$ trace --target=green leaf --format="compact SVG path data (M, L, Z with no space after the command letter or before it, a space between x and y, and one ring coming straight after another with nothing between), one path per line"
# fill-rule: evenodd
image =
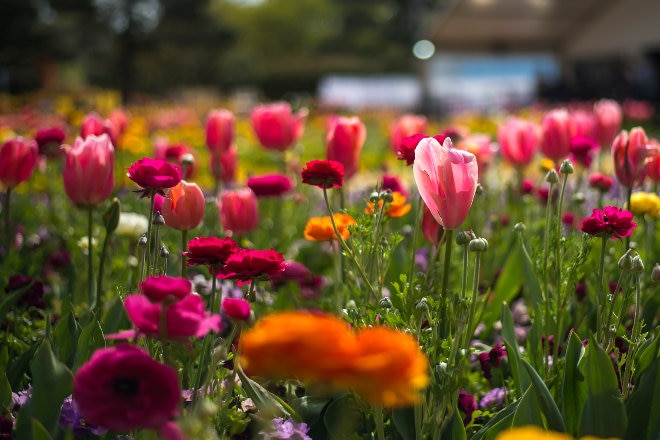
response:
M237 373L241 381L241 385L247 396L252 399L255 405L260 411L264 418L269 419L278 417L291 418L299 422L302 421L300 417L289 405L256 382L247 376L239 366Z
M492 292L491 306L485 308L481 320L489 329L500 316L498 309L499 305L505 302L511 302L518 294L523 283L522 266L522 258L520 252L514 250L510 252L498 277Z
M324 414L324 423L331 439L345 439L352 438L358 430L363 421L363 412L361 407L352 395L348 394L333 401L327 408Z
M452 418L448 427L442 434L442 440L466 440L467 436L463 422L458 410L455 409Z
M36 342L20 355L15 361L10 363L7 369L7 377L11 386L12 390L18 390L21 385L23 378L29 367L30 360L32 359L37 349L40 345L40 342Z
M116 296L108 310L104 316L102 327L104 334L110 334L117 333L120 329L127 328L131 324L126 314L123 302L120 296Z
M566 432L566 427L564 421L558 408L551 394L546 385L539 375L530 364L523 360L523 364L527 370L527 371L532 382L531 388L536 401L537 405L545 416L549 430L559 432Z
M541 409L539 406L534 394L533 387L531 386L526 390L521 399L513 418L512 426L520 426L535 425L544 428L544 423Z
M516 387L517 395L522 396L524 391L528 388L531 383L527 370L523 367L522 360L516 338L512 314L509 309L507 303L503 303L501 308L502 332L503 341L506 347L508 361Z
M569 341L566 349L565 358L564 374L562 386L562 413L567 426L568 432L577 437L581 411L587 396L586 384L578 366L581 359L585 351L581 341L575 332L571 332L569 336Z
M626 430L627 418L624 405L619 392L617 379L611 359L599 344L595 342L595 338L591 338L592 342L588 344L585 354L579 363L580 371L584 377L587 390L587 397L585 401L580 419L579 436L590 435L605 438L613 437L622 438Z
M32 419L31 422L32 436L32 440L52 440L52 437L42 424L36 419Z
M18 438L33 438L38 432L32 432L34 425L30 420L35 419L41 423L47 432L53 432L57 425L61 404L71 392L73 376L69 369L55 357L48 339L44 339L37 350L30 366L32 374L32 396L20 412L16 426Z
M81 331L78 341L78 349L76 353L74 365L74 370L76 370L89 359L94 351L100 348L104 348L106 346L103 332L98 321L96 319L92 319Z
M634 374L635 383L644 372L660 354L660 336L660 327L656 327L654 334L655 336L651 339L646 340L639 350L639 354L637 358L636 366Z
M72 367L75 354L78 347L78 339L80 330L72 311L68 313L64 314L58 322L53 331L53 344L57 357L63 361L68 367Z
M500 432L510 428L512 425L515 414L522 399L518 399L518 400L500 411L492 418L476 433L471 438L471 440L493 440Z
M106 211L103 215L103 221L107 234L113 233L117 228L119 223L120 213L120 203L119 198L115 197Z
M641 376L636 386L634 391L628 400L626 405L628 420L629 418L628 428L624 437L627 440L655 440L660 438L660 400L656 397L660 395L660 358L656 358Z
M0 407L5 408L10 408L12 401L12 390L10 385L5 371L3 371L0 377Z
M415 440L416 436L415 427L415 412L414 407L407 407L403 408L399 408L392 410L392 415L391 417L395 427L404 440Z

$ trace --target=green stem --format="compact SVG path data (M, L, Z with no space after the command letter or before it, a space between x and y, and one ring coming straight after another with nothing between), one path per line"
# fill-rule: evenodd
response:
M548 288L549 282L548 263L550 250L549 247L549 239L551 228L552 199L554 184L550 183L546 208L545 225L542 266L543 270L543 280L541 292L542 292L544 304L543 323L546 342L543 348L544 374L547 374L549 367L550 343L549 345L550 329L550 289Z
M626 400L630 394L631 388L630 383L635 370L635 361L636 353L640 343L642 326L641 311L641 278L639 273L636 273L635 280L635 306L632 331L630 349L626 361L626 368L622 384L623 399Z
M442 321L439 337L447 337L451 336L451 333L449 324L450 320L448 316L447 292L448 288L450 267L451 267L451 255L454 230L446 230L445 253L444 257L441 290L439 294L440 308L440 315L439 319Z
M562 217L564 197L568 178L568 174L564 173L560 194L557 213L556 243L554 248L555 258L555 278L554 282L555 288L555 317L556 321L555 336L557 339L556 343L554 344L553 359L557 359L558 350L560 342L558 338L561 333L561 318L559 317L563 315L561 308L562 298L561 280L562 258L561 246L562 242Z
M183 278L187 278L187 259L184 253L186 251L187 247L187 230L182 230L181 233L181 246L182 250L180 256L181 254L181 277Z
M376 405L374 408L374 417L376 426L377 440L385 440L384 426L383 413L383 407L380 405Z
M10 219L10 200L12 189L12 187L7 187L5 195L4 206L4 222L5 238L5 242L6 248L5 253L8 254L12 246L12 233Z
M155 192L151 192L150 205L148 222L147 231L146 253L147 257L145 265L145 278L150 272L152 263L151 245L152 241L151 239L151 235L153 219L153 214L155 203ZM138 281L143 281L143 278Z
M601 304L605 298L604 281L605 249L606 250L607 239L606 235L601 238L601 249L599 263L598 282L596 300L597 333L598 337L597 340L603 340L603 330L602 325Z
M196 373L194 383L192 399L193 408L195 407L199 391L202 385L204 368L207 366L209 359L213 337L213 336L210 332L204 337L200 359ZM212 312L213 310L213 305L215 301L216 291L216 270L214 266L211 268L212 288L209 301L209 307Z
M472 293L470 308L468 316L468 322L465 333L465 339L463 343L463 346L466 351L469 349L470 339L474 333L474 322L476 311L476 307L478 296L479 275L480 271L480 264L482 252L478 251L480 252L476 252Z
M89 205L87 208L88 214L88 290L89 288L88 297L88 304L89 310L93 310L96 306L96 302L97 298L94 281L93 272L93 241L92 237L93 231L93 205Z
M107 251L108 246L111 234L106 232L104 240L100 257L99 266L99 270L97 276L97 282L96 287L97 295L95 312L99 318L101 313L102 313L104 297L103 286L103 279L105 262Z
M415 206L415 217L416 221L413 225L413 229L411 247L410 263L407 290L407 298L411 295L413 291L415 278L416 254L417 248L417 243L422 220L423 210L421 197L418 196L416 205Z

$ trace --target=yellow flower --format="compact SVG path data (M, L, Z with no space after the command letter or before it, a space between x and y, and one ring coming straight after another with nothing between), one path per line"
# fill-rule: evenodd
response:
M389 206L385 212L388 217L394 218L401 217L408 213L411 209L411 205L406 203L407 200L405 196L399 192L396 191L392 193L393 200L389 204ZM365 213L373 216L375 204L372 202L367 202L367 208L365 208ZM384 204L383 200L378 200L378 209L380 210Z
M660 217L660 198L656 193L636 192L631 195L630 204L630 211L639 216L647 215L652 218L656 218Z
M420 393L429 383L427 359L412 336L386 327L369 328L355 332L340 318L325 314L305 312L283 312L268 315L241 336L240 362L248 374L269 378L285 379L290 378L322 384L337 389L350 389L362 396L367 402L391 407L415 404L419 399Z
M337 238L333 228L330 216L326 216L324 217L313 217L309 219L305 227L304 233L304 237L311 241L329 241ZM339 213L335 213L333 216L338 232L344 240L348 239L350 236L349 225L357 223L353 217L347 214Z
M530 426L516 427L502 432L497 435L496 440L573 440L572 436L568 434L550 431L547 431L537 426L529 425ZM584 436L578 440L618 440L614 438L603 439L593 436Z

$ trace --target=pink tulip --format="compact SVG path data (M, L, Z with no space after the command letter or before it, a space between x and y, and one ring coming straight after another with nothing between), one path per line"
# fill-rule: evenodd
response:
M209 114L206 123L206 144L209 151L220 154L227 151L233 144L235 135L235 117L233 113L228 110L222 109L220 110L212 110Z
M113 191L114 185L114 148L108 134L103 134L99 136L91 135L84 139L80 137L76 138L72 147L63 145L65 156L63 171L63 178L65 190L70 200L76 205L98 205L107 199Z
M478 168L476 157L471 153L453 148L451 139L447 138L442 145L435 138L423 138L417 147L413 169L414 179L416 183L421 197L435 219L440 224L446 229L451 230L457 229L463 222L469 212L475 194L478 177Z
M259 222L258 201L255 193L249 187L244 189L226 190L221 193L218 202L220 220L224 229L234 234L242 235L250 232L258 226Z
M596 138L602 148L610 148L614 139L621 128L623 116L623 112L621 107L616 101L604 99L595 103L593 111L596 119Z
M228 183L234 181L238 165L238 157L236 145L232 145L227 151L219 154L214 152L211 153L210 162L211 171L214 177L225 183Z
M629 133L623 129L613 141L612 150L612 158L616 177L620 184L628 188L632 188L641 185L646 175L646 160L654 152L653 148L649 143L646 133L642 127L633 127Z
M37 163L39 150L37 142L33 140L29 140L22 137L15 137L5 141L0 150L0 181L7 187L12 188L29 178L32 174Z
M505 124L499 126L497 135L501 153L504 159L515 167L520 168L529 164L532 160L538 148L540 140L540 131L538 126L532 122L528 122L518 118L512 117L507 120Z
M340 162L344 165L345 171L345 178L349 178L357 172L359 156L363 145L366 139L366 128L358 117L338 117L336 116L331 118L328 124L328 129L326 135L327 159Z
M405 114L398 118L393 124L391 128L390 139L392 149L396 154L404 138L417 134L424 134L427 129L427 120L425 116L410 114Z
M571 120L568 111L564 109L554 109L545 114L542 121L542 128L541 151L544 156L557 162L567 157L570 152L571 126Z
M436 221L428 207L425 205L423 205L423 213L421 223L421 227L422 233L425 239L431 244L435 246L439 245L444 235L444 230L442 226Z
M120 108L118 108L111 111L107 118L106 123L108 126L108 132L114 145L116 145L119 141L121 136L125 131L128 125L129 117L126 111Z
M574 110L569 115L569 128L571 136L572 137L580 135L584 136L595 137L597 120L593 113L582 110Z
M98 113L92 112L85 116L81 125L81 129L80 136L84 139L90 135L94 135L99 136L105 133L110 135L111 131L111 126L109 121L103 119Z
M474 154L477 160L479 171L481 173L485 173L491 164L495 153L490 136L485 134L471 134L460 139L457 143L456 148L467 151Z
M181 231L194 229L202 222L205 208L205 197L200 187L195 183L189 183L183 180L168 190L162 203L161 212L165 220L166 225Z
M284 151L292 147L302 135L304 128L304 122L308 113L307 109L302 109L297 113L293 115L290 104L283 102L276 102L276 103L260 105L254 108L251 114L251 120L253 128L262 146L266 148L280 151Z

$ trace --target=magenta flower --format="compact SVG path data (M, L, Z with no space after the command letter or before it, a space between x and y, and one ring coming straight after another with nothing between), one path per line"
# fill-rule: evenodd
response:
M442 145L435 138L423 138L416 149L413 167L413 173L420 195L436 221L446 229L452 230L458 228L463 222L469 212L476 190L478 175L478 166L474 154L461 150L453 149L451 139L447 137Z
M183 177L179 167L164 160L154 159L146 157L135 162L127 169L129 178L142 188L142 198L156 192L162 193L163 189L171 188L179 183Z
M224 279L232 279L246 281L264 276L269 278L283 271L284 269L284 260L283 255L273 249L265 250L239 249L227 258L226 264L222 269L219 276Z
M114 168L115 158L114 147L109 136L105 133L98 136L90 135L85 138L77 137L74 142L73 146L63 146L65 154L64 165L62 173L65 190L69 198L74 204L87 206L92 205L98 205L106 200L111 194L114 188Z
M35 141L38 143L39 153L48 156L59 156L61 153L60 147L66 137L65 131L59 127L51 127L47 128L43 128L37 131L35 135Z
M6 186L12 188L26 180L32 175L37 163L38 157L38 146L36 141L27 139L22 137L15 137L5 141L0 148L0 182Z
M475 397L463 389L460 389L459 393L457 405L459 410L463 412L465 415L463 422L466 427L472 420L473 412L478 409Z
M344 166L346 178L350 178L357 172L358 168L359 156L367 136L366 127L357 116L350 117L338 116L332 116L327 124L326 141L326 156L328 160L335 160L342 163Z
M234 320L241 321L247 321L250 317L251 311L251 307L250 303L246 300L241 298L225 298L222 302L221 307L224 314L228 317Z
M192 290L192 285L190 281L184 278L161 275L157 276L151 276L142 281L139 286L142 293L146 296L153 302L161 302L168 298L181 299L190 294Z
M633 220L633 216L632 212L613 206L607 206L602 209L593 209L591 216L582 220L582 224L579 229L590 235L597 236L609 236L613 239L618 239L630 236L633 232L637 225Z
M406 163L406 165L413 165L415 158L415 152L416 148L422 139L426 138L428 136L418 133L405 137L401 139L395 147L395 152L398 160L404 160Z
M229 256L239 249L237 243L229 237L221 238L211 236L209 237L196 237L188 242L187 247L188 251L183 253L188 259L188 266L198 265L219 266L223 266Z
M291 106L285 102L277 102L275 103L259 105L254 108L251 114L251 122L255 133L261 145L268 149L284 151L290 148L296 143L303 133L304 129L304 123L308 113L307 109L302 109L295 114L292 113Z
M253 176L249 177L247 181L247 186L254 192L257 197L279 197L290 191L293 187L293 183L289 177L283 174L265 174L267 175Z
M133 345L121 344L116 346L97 350L88 361L75 374L73 384L73 398L86 421L93 425L115 431L126 432L139 428L160 429L177 415L181 394L176 371L170 367L156 362L143 350Z

